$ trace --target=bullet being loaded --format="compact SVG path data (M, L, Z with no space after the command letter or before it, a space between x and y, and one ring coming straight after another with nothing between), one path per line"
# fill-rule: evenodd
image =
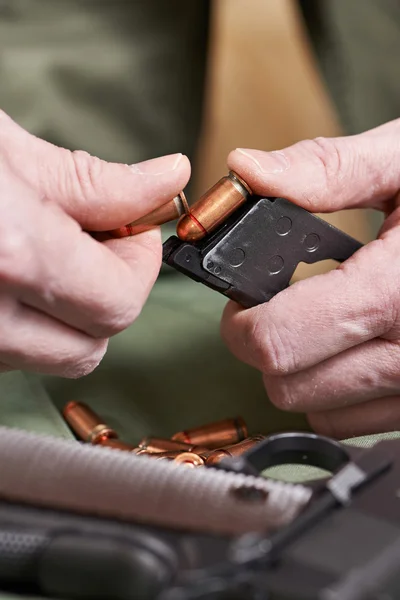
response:
M258 435L246 439L239 443L225 447L225 448L216 450L211 453L205 458L205 462L206 466L210 466L219 463L222 459L231 457L240 456L248 450L265 439L263 435Z
M182 216L189 213L189 207L185 196L182 191L180 194L164 205L156 209L139 219L125 226L116 229L109 232L114 238L121 238L131 236L164 224L171 221L179 219Z
M230 171L228 175L222 178L196 202L190 208L189 213L181 217L177 225L177 235L181 240L190 242L197 241L213 231L221 224L248 199L252 192L248 185L235 173Z
M78 438L86 442L94 444L100 443L105 439L118 438L117 433L105 423L101 419L91 408L83 403L71 401L63 408L63 415L65 419Z
M248 434L247 427L242 417L232 419L228 419L208 424L200 427L189 429L185 431L179 432L172 436L172 440L188 444L204 446L209 449L214 449L237 443L245 439ZM192 451L195 449L192 446Z

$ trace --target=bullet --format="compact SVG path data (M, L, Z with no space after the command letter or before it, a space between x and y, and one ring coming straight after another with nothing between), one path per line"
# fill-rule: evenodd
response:
M248 185L234 172L230 171L228 175L222 178L196 202L191 206L188 214L182 216L179 220L177 226L177 235L183 241L197 241L213 231L231 215L238 208L245 202L252 193Z
M257 435L246 439L239 443L232 445L226 447L221 449L218 449L208 455L205 459L205 464L208 466L213 465L218 463L225 458L229 458L241 455L251 448L265 439L265 437L261 435Z
M114 238L121 238L131 236L180 218L180 217L189 213L189 207L185 196L182 191L180 194L167 203L151 212L139 219L127 225L109 232Z
M172 436L172 440L188 444L204 446L209 449L214 449L219 448L242 441L247 437L248 433L246 425L242 417L224 420L212 423L199 427L176 433Z
M71 401L63 408L63 415L65 419L78 438L86 442L94 444L98 443L104 439L117 438L118 436L116 432L101 420L101 418L88 406L83 403Z
M138 454L144 456L157 460L162 460L164 459L171 460L175 459L178 455L182 453L182 450L169 451L163 452L152 453L148 453L145 451L141 450Z
M203 458L195 453L189 452L181 452L174 460L174 462L193 468L204 466L205 462Z
M151 437L144 437L139 443L139 448L144 451L150 453L156 453L170 451L174 451L201 452L206 452L208 448L174 440L161 438Z
M179 464L183 464L192 468L202 466L204 466L205 462L205 458L200 456L195 453L190 452L174 451L151 453L142 452L138 453L141 455L145 455L150 458L157 460L169 460L175 462Z
M132 445L119 440L120 439L105 438L98 441L97 445L105 446L114 449L135 453L135 454L139 453L139 448Z

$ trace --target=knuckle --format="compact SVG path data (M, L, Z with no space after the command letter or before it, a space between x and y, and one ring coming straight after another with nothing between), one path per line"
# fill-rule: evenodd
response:
M295 369L296 362L291 343L291 333L284 328L281 323L278 327L271 319L266 326L264 320L259 319L254 326L251 335L253 342L252 346L255 359L260 366L261 371L265 374L278 376L288 374Z
M345 275L347 279L353 281L358 293L354 295L354 299L360 307L359 314L365 324L367 331L374 332L378 335L383 335L396 329L398 325L398 311L400 307L400 294L397 284L400 274L397 264L397 260L394 259L393 250L385 240L377 239L364 246L361 251L339 266L336 272L337 276ZM368 295L364 295L367 289Z
M318 159L322 166L326 175L328 185L333 178L336 179L342 170L342 159L341 152L339 149L337 141L333 138L318 137L311 140L313 155Z
M26 278L27 273L26 264L27 264L26 257L30 255L27 251L27 235L22 231L15 227L0 227L0 283L6 284L19 283L23 282Z
M311 159L317 166L316 174L319 173L320 181L318 188L337 190L344 175L351 167L351 157L348 151L343 157L346 147L334 138L317 137L315 138L298 142L297 146L300 151L307 159ZM310 202L315 198L309 198Z
M398 364L400 356L400 340L398 339L391 341L384 339L380 339L380 350L375 371L370 371L365 375L370 386L371 387L379 388L383 380L388 387L395 393L398 391L400 383L400 376L398 368Z
M98 196L102 194L101 186L102 160L87 153L88 152L80 151L72 151L70 155L71 156L73 168L73 175L77 185L80 199L86 199Z

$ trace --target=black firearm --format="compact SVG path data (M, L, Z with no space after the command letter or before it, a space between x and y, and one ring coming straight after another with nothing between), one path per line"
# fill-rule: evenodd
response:
M0 589L21 595L67 599L160 600L243 600L387 600L400 598L400 440L385 440L364 451L312 434L289 433L270 437L239 458L222 461L220 469L192 469L104 448L97 448L0 428ZM306 486L276 482L258 475L260 470L275 464L300 462L332 470L332 475L323 477Z

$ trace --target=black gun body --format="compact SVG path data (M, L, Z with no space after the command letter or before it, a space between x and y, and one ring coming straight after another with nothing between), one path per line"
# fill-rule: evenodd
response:
M266 576L266 588L271 594L270 599L283 600L377 600L382 598L394 600L400 597L400 440L391 443L384 442L389 452L395 451L398 457L390 470L357 494L349 507L333 511L329 516L284 550L276 567L271 569Z
M161 592L194 569L206 569L226 557L231 539L221 536L199 535L188 532L100 518L93 515L84 515L32 506L0 501L0 589L22 595L56 598L67 600L82 598L97 600L156 600Z
M400 597L400 440L379 442L368 455L370 462L386 461L390 466L358 491L349 505L332 506L322 518L283 545L273 560L257 568L243 568L248 585L244 590L230 589L230 576L221 582L220 593L215 590L216 579L213 573L221 565L228 565L234 575L241 575L241 565L231 563L233 549L243 538L229 538L185 532L98 518L94 515L81 515L0 501L0 589L16 593L69 600L77 599L116 600L222 600L238 598L246 600L394 600ZM198 593L197 583L212 581L214 592ZM284 534L301 519L301 515L277 535ZM360 452L356 461L361 467L364 453ZM311 505L318 502L318 493Z

